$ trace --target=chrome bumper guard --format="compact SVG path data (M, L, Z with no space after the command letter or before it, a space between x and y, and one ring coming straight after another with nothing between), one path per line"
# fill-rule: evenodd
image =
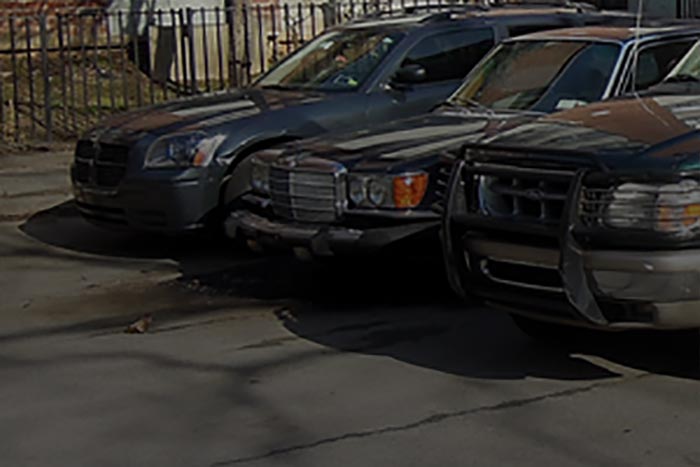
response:
M574 237L580 190L585 171L579 170L573 178L558 237L559 249L534 246L491 240L482 236L455 238L454 214L466 206L465 194L457 189L465 188L461 177L466 165L465 161L458 161L452 173L441 230L444 257L450 282L454 290L463 295L468 286L462 279L475 269L494 283L533 290L563 294L583 324L599 327L618 328L650 327L655 328L683 328L700 327L700 250L658 251L584 250ZM625 322L609 322L599 306L599 299L611 299L636 303L646 307L653 315L651 323ZM489 261L534 268L557 275L561 282L555 286L520 282L498 276L489 267ZM473 226L460 221L459 232L479 231L479 226ZM487 260L475 265L470 263L470 253Z

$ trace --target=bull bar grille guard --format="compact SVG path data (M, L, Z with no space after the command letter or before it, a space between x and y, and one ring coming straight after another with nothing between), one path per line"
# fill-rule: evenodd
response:
M535 222L530 223L510 222L506 220L497 220L481 214L471 214L469 206L474 209L475 175L484 173L483 163L488 162L480 149L466 147L466 156L454 162L447 189L441 231L444 259L450 284L459 295L466 295L466 285L462 279L468 275L461 239L467 231L488 229L530 234L557 240L560 253L558 271L561 278L564 295L578 317L590 324L604 326L609 323L597 304L594 292L596 284L584 267L583 250L573 232L582 227L578 210L584 179L592 172L608 172L607 168L596 158L586 155L575 154L572 158L561 154L528 154L508 148L489 148L488 154L499 153L498 163L486 168L489 174L508 176L518 171L541 172L543 178L561 178L566 173L571 178L559 225L545 225Z

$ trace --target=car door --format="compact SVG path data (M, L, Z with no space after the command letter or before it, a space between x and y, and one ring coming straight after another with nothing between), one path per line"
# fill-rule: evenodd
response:
M367 120L370 125L394 120L429 111L434 106L449 96L456 88L471 69L493 46L495 42L494 28L489 27L444 31L426 36L416 42L405 54L396 66L389 68L376 88L368 94ZM420 66L426 72L423 81L410 84L397 83L392 80L398 70L409 65Z

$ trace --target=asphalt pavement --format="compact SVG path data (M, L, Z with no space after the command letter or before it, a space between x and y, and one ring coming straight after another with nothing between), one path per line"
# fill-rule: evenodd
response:
M437 258L395 255L322 265L299 262L285 255L260 256L207 237L165 238L105 232L83 222L70 201L66 172L69 154L0 160L0 466L225 466L244 465L355 466L548 465L571 466L700 466L700 446L696 443L700 416L698 337L694 333L593 335L557 348L539 344L522 335L503 312L460 302L449 293ZM129 325L146 317L151 323L145 334L124 333Z

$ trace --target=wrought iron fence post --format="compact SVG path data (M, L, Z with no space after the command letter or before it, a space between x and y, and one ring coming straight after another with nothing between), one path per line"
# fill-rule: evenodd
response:
M187 28L187 39L189 55L190 79L191 91L193 94L197 92L198 87L197 83L196 56L194 36L195 32L193 22L193 11L190 7L186 8Z
M120 57L121 57L122 79L122 98L124 110L128 110L130 106L129 103L128 77L127 64L127 55L125 50L126 44L125 39L123 19L123 12L120 10L117 15L118 32L121 52Z
M91 33L93 44L93 58L94 74L95 76L94 81L96 105L97 114L98 120L102 115L102 94L101 73L99 61L100 57L99 48L99 22L100 18L96 15L92 19L91 29L92 35Z
M42 13L39 17L41 55L41 59L44 91L45 135L48 142L52 142L52 114L50 74L49 70L48 53L48 36L46 24L46 14Z
M107 51L109 85L110 107L111 111L114 112L116 108L115 86L114 79L114 66L112 54L112 45L110 17L108 12L106 12L105 15L106 43Z
M187 93L189 87L187 49L187 27L185 19L185 13L182 9L178 9L178 14L180 37L179 43L180 51L180 59L182 67L182 86L183 92Z
M36 139L36 120L34 76L32 52L31 24L30 17L25 17L25 35L26 53L28 72L29 93L30 127L30 135L32 139Z
M237 23L236 19L238 16L235 10L235 2L227 3L226 11L226 15L228 27L229 51L228 59L229 79L229 89L232 83L234 87L239 87L239 80L237 62L237 52L238 48L236 42L238 38L236 32L236 27Z
M202 36L202 48L204 72L204 79L206 92L211 92L211 85L209 63L209 56L208 43L206 11L204 7L200 7L200 13L202 24L201 28Z
M250 46L250 17L249 19L250 11L250 6L247 1L242 5L243 25L244 55L245 59L244 65L245 69L246 85L250 84L252 77L252 69L251 71L252 60Z
M67 92L67 83L65 67L66 65L66 59L63 34L63 15L59 14L57 16L57 30L59 53L60 70L62 113L62 125L64 132L67 128L68 117L67 110L68 105Z
M19 71L17 61L16 39L15 20L15 16L10 16L9 20L10 36L11 59L12 77L13 96L12 97L14 117L14 140L19 142L20 132L20 121L18 105L19 107L19 88L18 77Z
M0 141L5 141L6 137L6 127L5 106L4 89L5 79L3 71L2 62L0 62Z
M218 89L224 89L224 84L225 80L224 76L223 53L222 43L221 26L221 14L219 6L215 6L215 11L216 33L217 53L217 57L219 84Z

